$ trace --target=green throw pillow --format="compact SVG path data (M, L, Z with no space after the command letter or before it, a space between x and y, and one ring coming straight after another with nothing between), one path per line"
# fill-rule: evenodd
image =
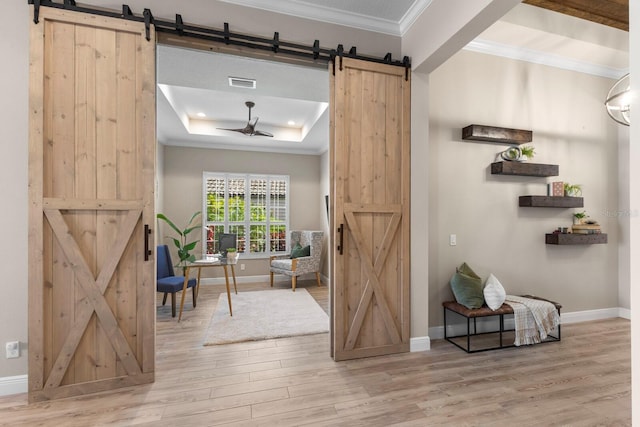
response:
M291 255L291 259L302 257L310 256L310 246L308 245L304 247L303 247L298 243L292 248Z
M464 262L461 266L456 269L456 273L452 277L450 281L450 285L456 300L460 304L470 309L483 307L484 298L481 278Z

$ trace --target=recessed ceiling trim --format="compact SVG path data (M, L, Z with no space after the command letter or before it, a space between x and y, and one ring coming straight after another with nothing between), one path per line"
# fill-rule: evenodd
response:
M502 44L486 40L476 39L465 46L463 49L476 52L529 62L577 72L599 76L613 79L617 79L628 72L628 70L614 68L572 59L535 50L507 45Z
M270 0L266 2L263 0L219 0L225 3L233 4L260 9L301 18L336 24L396 36L401 36L400 27L399 23L394 21L364 15L342 10L338 11L332 8L308 4L304 4L289 0ZM432 0L420 0L416 3L430 2Z

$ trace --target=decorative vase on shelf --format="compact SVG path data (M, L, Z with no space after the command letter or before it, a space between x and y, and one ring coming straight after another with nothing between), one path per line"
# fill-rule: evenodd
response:
M516 146L512 146L505 150L500 153L500 156L503 160L508 161L521 161L522 155L521 149L520 148Z

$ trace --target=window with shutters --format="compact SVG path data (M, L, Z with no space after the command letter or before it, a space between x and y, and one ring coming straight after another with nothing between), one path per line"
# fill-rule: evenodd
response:
M203 239L206 243L206 254L214 254L218 252L218 242L220 233L236 233L238 252L245 255L264 256L287 251L286 245L289 226L289 175L262 175L206 172L203 175L203 200L204 224Z

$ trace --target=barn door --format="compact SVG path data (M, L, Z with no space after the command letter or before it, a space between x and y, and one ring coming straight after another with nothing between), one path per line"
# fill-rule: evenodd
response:
M404 68L344 58L336 58L335 75L332 79L332 138L331 149L333 229L335 233L332 257L333 261L333 357L338 360L395 353L408 351L410 334L409 266L410 122L410 76Z
M145 253L146 235L145 224L154 224L155 116L155 40L146 40L144 24L45 7L40 7L38 24L32 22L30 32L29 244L29 400L36 401L70 396L154 381L155 309L154 258Z

